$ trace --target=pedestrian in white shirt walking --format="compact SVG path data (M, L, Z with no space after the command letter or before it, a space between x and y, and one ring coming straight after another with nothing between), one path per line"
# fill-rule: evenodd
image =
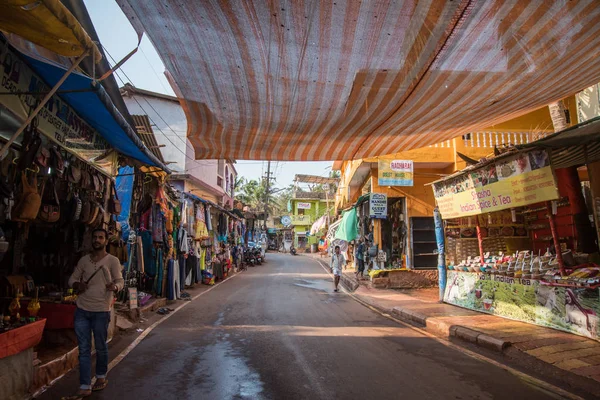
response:
M334 275L334 292L338 292L338 287L342 271L343 266L346 265L347 261L345 257L340 250L340 246L335 246L334 253L332 256L331 265L332 270Z

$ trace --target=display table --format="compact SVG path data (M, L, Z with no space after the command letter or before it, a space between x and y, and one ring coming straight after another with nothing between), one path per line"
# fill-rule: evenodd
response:
M450 304L478 311L564 331L599 340L600 322L600 290L591 288L554 286L548 285L538 280L528 279L521 279L498 275L468 272L447 271L447 283L444 296L444 301Z
M38 313L38 317L43 318L47 320L45 329L51 330L68 329L74 329L74 316L76 308L76 304L67 304L51 302L40 300L40 305L41 307ZM24 317L29 315L27 308L29 301L25 300L21 300L21 305L20 314Z
M46 321L44 318L37 321L8 331L0 334L0 359L15 355L29 348L36 346L41 341L42 335Z

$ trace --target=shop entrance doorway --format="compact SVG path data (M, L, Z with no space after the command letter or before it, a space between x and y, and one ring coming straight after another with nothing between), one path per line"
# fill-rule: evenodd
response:
M388 214L386 219L382 221L381 230L382 228L382 244L381 248L387 253L387 264L392 266L392 268L401 268L403 265L403 260L406 253L406 240L407 236L405 212L405 197L397 197L395 198L388 198Z

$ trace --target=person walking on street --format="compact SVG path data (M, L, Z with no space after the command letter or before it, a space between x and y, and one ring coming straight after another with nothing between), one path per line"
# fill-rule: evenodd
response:
M362 280L363 276L365 267L364 260L364 251L365 246L362 240L359 240L356 250L355 258L357 263L357 270L356 275L357 279L361 278Z
M90 396L93 391L99 391L104 389L108 382L106 377L108 368L108 351L107 340L110 315L115 293L122 289L124 285L124 280L122 276L122 268L118 258L107 253L108 235L105 229L95 229L92 233L92 253L81 258L69 280L69 285L78 293L74 323L74 327L79 349L79 365L80 387L76 395L65 398L71 400L75 400ZM92 333L94 338L96 353L96 381L92 388L91 381L91 347Z
M332 256L331 265L332 270L334 275L334 292L338 292L338 287L342 272L342 268L347 262L345 257L340 250L340 246L335 246L334 253Z

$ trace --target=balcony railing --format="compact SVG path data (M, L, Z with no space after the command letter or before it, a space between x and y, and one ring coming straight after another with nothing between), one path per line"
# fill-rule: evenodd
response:
M464 147L479 148L489 148L500 147L506 145L516 145L529 143L545 136L551 132L504 132L488 131L486 132L474 132L463 135L462 139L457 137L457 141L462 140ZM453 148L453 140L448 140L443 142L428 146L430 147L445 148Z
M312 219L310 215L291 215L292 225L300 225L298 226L308 225L312 224Z

